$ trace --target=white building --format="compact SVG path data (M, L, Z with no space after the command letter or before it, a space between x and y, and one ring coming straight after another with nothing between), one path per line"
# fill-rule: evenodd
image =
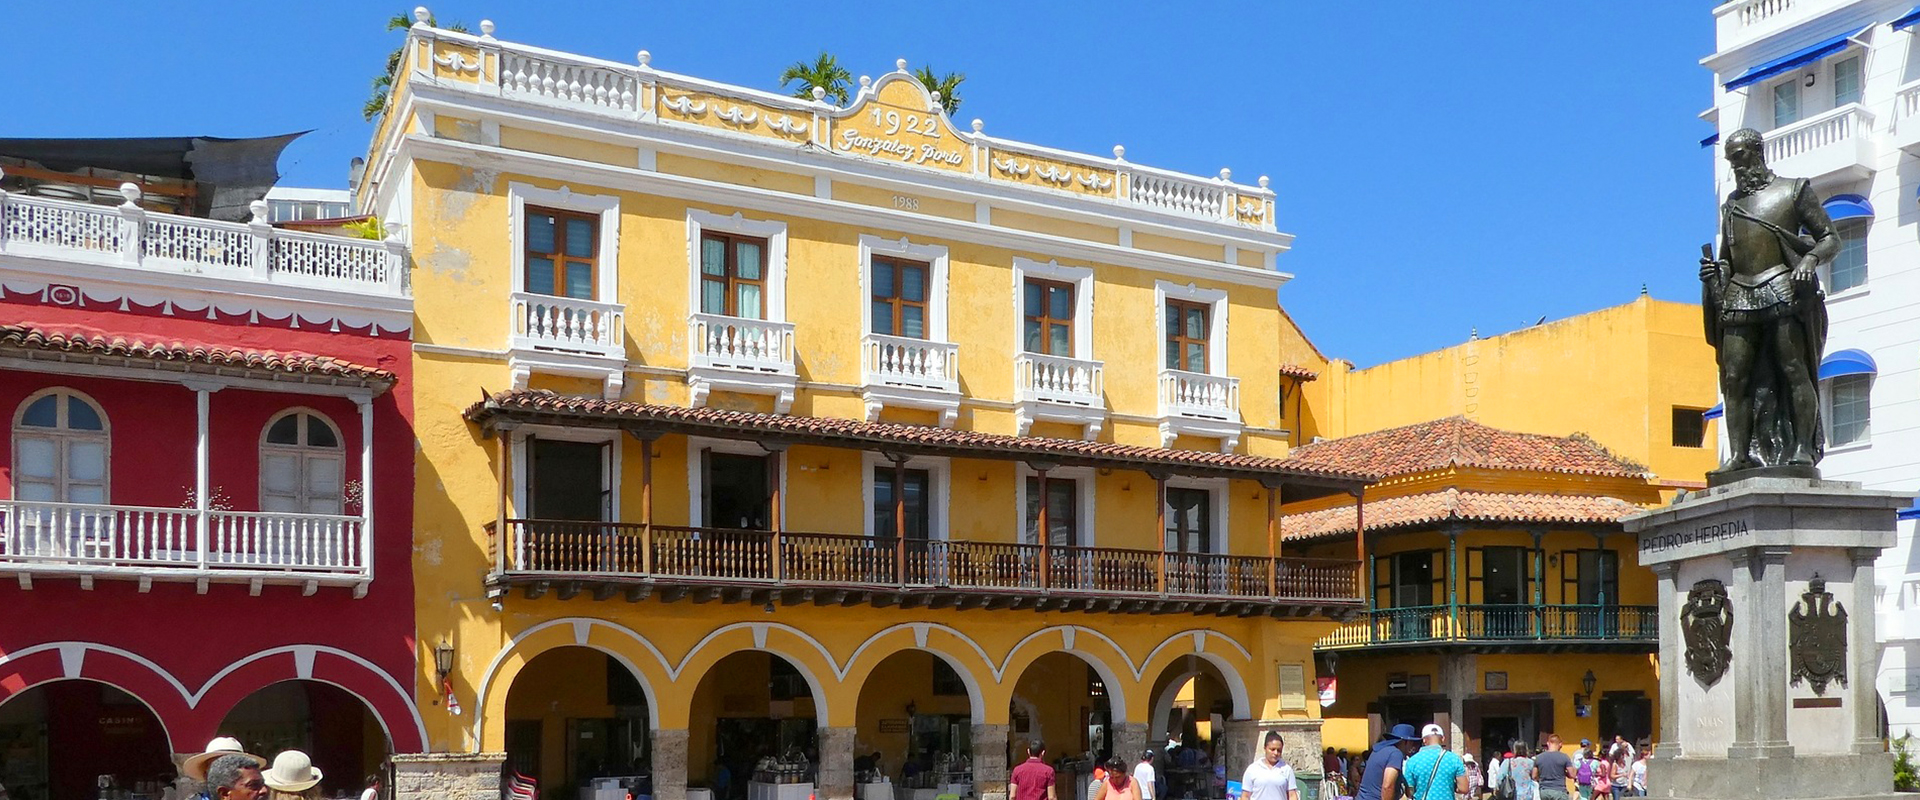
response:
M1823 273L1831 325L1820 376L1828 444L1822 471L1828 478L1858 481L1872 489L1920 491L1920 202L1920 163L1912 159L1920 153L1920 10L1913 0L1737 0L1715 7L1716 51L1700 62L1714 73L1714 105L1701 115L1718 130L1708 143L1745 126L1763 131L1769 164L1782 176L1810 178L1838 225L1844 245L1832 268ZM1878 628L1883 644L1877 683L1894 737L1908 731L1920 734L1920 551L1915 545L1919 506L1902 513L1897 545L1881 554L1877 568L1880 593ZM1734 183L1729 168L1715 153L1715 196L1722 199Z

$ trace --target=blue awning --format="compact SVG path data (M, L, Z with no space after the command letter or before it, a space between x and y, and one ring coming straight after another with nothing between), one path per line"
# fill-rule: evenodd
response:
M1724 84L1724 89L1731 90L1779 75L1803 65L1811 63L1846 50L1852 45L1851 39L1872 26L1867 26L1790 53L1752 68Z
M1846 349L1829 354L1822 360L1818 372L1818 379L1826 380L1842 376L1861 374L1877 374L1877 365L1870 355L1860 349Z
M1709 421L1723 417L1725 413L1724 403L1715 406L1703 412L1703 419Z
M1872 207L1865 197L1857 194L1840 194L1828 198L1823 205L1832 220L1836 222L1849 219L1862 218L1871 219L1875 213Z
M1703 149L1711 147L1718 143L1721 134L1716 133L1701 140L1700 145Z
M1917 6L1891 22L1891 28L1896 31L1906 29L1920 24L1920 6Z
M1898 520L1911 520L1920 519L1920 498L1916 498L1915 502L1907 508L1898 511Z

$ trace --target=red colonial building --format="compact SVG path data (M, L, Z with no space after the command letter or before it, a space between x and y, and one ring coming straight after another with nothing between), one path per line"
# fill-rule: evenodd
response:
M405 253L392 242L273 226L262 199L285 138L265 140L0 140L0 577L0 782L13 800L97 797L103 774L134 797L155 797L174 773L171 755L194 752L216 735L235 736L257 753L306 748L327 774L326 793L352 789L390 753L420 750L423 728L410 694L417 664L410 569L414 439L407 377L411 320Z

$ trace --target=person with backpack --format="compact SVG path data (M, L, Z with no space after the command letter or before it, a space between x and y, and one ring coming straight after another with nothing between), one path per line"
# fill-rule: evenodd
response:
M1580 743L1580 750L1574 763L1576 787L1580 800L1592 800L1594 792L1594 773L1597 765L1591 740L1583 738Z
M1505 791L1505 796L1500 800L1541 800L1538 783L1536 781L1537 770L1534 760L1529 757L1529 749L1523 744L1516 743L1510 755L1504 760L1501 790ZM1561 800L1565 800L1564 791L1561 795ZM1496 797L1500 797L1500 792L1496 791Z

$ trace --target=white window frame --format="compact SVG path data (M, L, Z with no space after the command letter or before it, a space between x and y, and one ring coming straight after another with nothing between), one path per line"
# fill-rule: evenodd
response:
M519 182L510 182L508 187L511 239L512 290L516 293L525 293L526 207L530 205L580 213L597 215L599 220L596 255L596 295L591 302L618 303L619 200L617 196L577 193L567 186L551 190Z
M765 271L766 299L764 322L787 322L786 296L788 224L782 221L749 219L739 212L726 216L698 209L689 209L687 213L688 237L687 244L688 262L688 314L701 314L701 286L700 257L702 234L707 231L765 239L767 243Z
M929 500L933 505L929 516L928 541L949 539L951 465L949 459L939 457L915 456L907 460L903 467L910 470L926 470L929 478ZM864 452L862 462L862 507L866 510L863 519L864 534L870 538L883 535L874 529L873 511L876 492L874 469L881 467L892 468L893 462L880 454L873 452Z
M688 475L688 511L689 527L706 527L700 453L703 448L721 453L764 457L772 454L754 441L687 436L686 456ZM779 502L777 512L781 528L786 528L788 501L788 482L790 451L786 451L777 461L777 475Z
M1854 218L1834 223L1835 236L1842 237L1842 251L1845 247L1845 238L1849 232L1857 232L1865 262L1862 267L1865 274L1859 284L1843 289L1834 289L1832 262L1824 263L1819 267L1821 283L1833 297L1845 298L1867 291L1872 279L1872 258L1868 248L1873 218Z
M1842 451L1871 445L1873 430L1872 426L1873 416L1872 398L1876 375L1868 374L1857 374L1840 376L1820 381L1819 388L1820 409L1824 435L1830 452L1837 450ZM1833 385L1835 381L1856 377L1866 380L1867 390L1867 412L1866 425L1861 436L1854 441L1842 444L1836 443L1833 435L1835 430Z
M624 439L619 430L600 430L585 428L533 425L511 430L513 454L513 499L515 516L530 519L529 493L531 472L531 453L526 441L529 437L585 443L609 443L607 462L603 469L603 490L607 498L603 512L605 518L602 522L622 522L620 502Z
M1156 281L1154 315L1156 340L1160 351L1156 365L1157 370L1165 370L1166 326L1166 308L1168 299L1204 304L1209 307L1208 355L1208 375L1223 377L1230 375L1227 367L1228 297L1226 290L1202 288L1190 283L1183 285L1165 281Z
M1012 291L1014 312L1013 339L1013 354L1025 353L1024 340L1024 286L1029 277L1074 284L1075 292L1073 358L1084 361L1094 360L1092 344L1094 339L1092 327L1094 296L1094 270L1090 267L1063 266L1054 259L1044 263L1021 257L1014 257L1012 272L1013 276Z
M53 441L56 449L55 477L57 502L69 502L65 488L68 483L67 442L75 439L98 440L102 443L103 460L101 484L102 504L111 504L112 423L104 408L87 393L64 386L54 386L32 392L16 406L12 420L9 494L13 499L19 500L18 483L21 472L19 442L24 438L39 438ZM102 421L102 429L98 432L72 430L63 424L67 414L66 403L56 400L56 421L60 426L54 428L26 427L22 424L26 410L41 399L50 395L77 398L91 407Z
M1085 534L1076 546L1085 547L1101 546L1095 539L1098 529L1095 519L1096 504L1094 500L1097 476L1095 470L1089 467L1060 467L1048 471L1048 482L1064 479L1078 481L1080 488L1076 500L1079 529L1076 534ZM1029 477L1038 477L1038 472L1022 461L1017 466L1015 483L1016 495L1014 508L1016 541L1025 544L1045 544L1045 541L1027 542L1025 528L1026 482ZM1036 539L1040 539L1044 532L1036 531Z
M1866 79L1866 54L1862 52L1839 58L1833 58L1826 72L1829 86L1828 98L1832 108L1839 108L1849 104L1863 102L1865 95L1864 91ZM1838 94L1838 83L1839 65L1853 60L1859 64L1859 72L1858 77L1860 98L1846 103L1841 103Z
M265 501L268 495L266 465L268 453L276 452L292 455L299 459L299 489L296 496L302 500L300 513L314 513L304 509L310 499L307 493L306 471L309 458L326 453L335 454L340 462L339 514L346 514L347 486L351 481L348 458L350 450L341 426L320 410L305 406L294 406L276 413L261 427L258 439L258 507L264 511ZM293 445L269 443L267 439L268 433L281 419L303 413L317 419L331 429L339 445L331 449L302 444Z
M1228 513L1230 484L1227 479L1207 479L1178 476L1169 476L1165 483L1168 489L1178 488L1203 490L1209 492L1209 513L1213 527L1211 532L1210 552L1214 554L1226 554L1230 552L1229 541L1231 537ZM1164 528L1157 532L1157 545L1164 547L1166 532ZM1156 518L1160 510L1156 509Z
M871 282L872 256L878 255L925 263L928 267L927 326L927 342L948 342L948 326L949 248L943 245L914 244L906 237L888 239L863 233L859 238L859 273L861 328L863 335L873 333Z
M1767 130L1775 130L1791 125L1807 118L1805 99L1801 84L1803 80L1803 73L1796 71L1790 77L1767 84L1767 103L1765 107L1768 123ZM1779 118L1778 103L1778 93L1783 87L1790 88L1794 91L1794 118L1782 123Z

